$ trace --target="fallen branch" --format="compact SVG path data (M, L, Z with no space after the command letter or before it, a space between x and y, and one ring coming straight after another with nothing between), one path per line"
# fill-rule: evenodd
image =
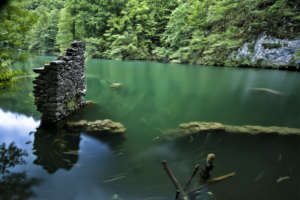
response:
M164 161L161 162L165 170L171 179L173 183L179 192L180 194L180 198L185 200L189 200L189 198L182 188L179 182L173 174L169 168L167 163L165 159Z
M215 156L214 154L209 154L206 161L205 169L201 169L200 176L199 186L193 189L186 193L185 191L189 185L199 168L199 164L196 165L193 172L183 190L179 182L173 174L167 164L166 160L162 161L162 164L167 173L171 179L173 183L177 189L176 198L175 200L179 199L178 198L178 197L182 200L189 200L189 195L191 195L195 192L202 189L203 188L214 183L219 182L223 180L231 177L235 175L236 174L235 172L216 178L209 180L210 176L209 172L213 169L213 163Z
M191 176L185 186L183 190L185 191L189 185L191 181L195 175L199 168L199 164L198 163L195 167L193 172Z
M204 184L197 187L191 190L186 194L189 195L199 190L200 190L205 187L214 183L219 182L223 180L231 177L237 174L234 172L229 174L216 178L215 178L209 181Z

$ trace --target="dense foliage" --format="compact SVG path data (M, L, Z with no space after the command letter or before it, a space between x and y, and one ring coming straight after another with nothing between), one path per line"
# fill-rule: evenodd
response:
M24 61L28 55L27 50L28 43L26 43L26 35L36 21L37 17L26 9L26 4L19 0L12 0L8 4L4 6L0 13L0 67L0 89L3 85L2 81L3 82L9 80L14 77L23 73L20 71L12 71L11 66L12 62L16 60Z
M126 59L141 59L167 61L178 63L191 63L211 65L237 65L240 61L230 60L229 55L240 47L246 42L252 41L263 33L279 38L294 38L300 36L300 0L162 0L36 0L27 0L26 3L13 0L11 6L18 4L22 5L19 9L14 11L15 18L14 29L20 28L18 34L25 34L35 20L31 16L38 16L38 20L30 31L25 43L12 42L20 41L13 36L0 41L8 41L1 44L0 57L8 60L2 53L11 51L6 44L14 44L14 47L23 44L29 51L37 53L60 53L74 40L81 40L86 42L87 46L86 53L88 57L97 58ZM5 23L12 23L11 19L4 17L4 23L0 22L0 29L3 33ZM27 17L21 17L25 12ZM21 59L23 54L18 54ZM16 53L16 47L12 51ZM10 58L12 54L8 53Z

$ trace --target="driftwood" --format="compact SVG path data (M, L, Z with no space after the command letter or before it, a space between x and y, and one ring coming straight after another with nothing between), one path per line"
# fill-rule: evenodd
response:
M219 182L223 180L231 177L237 174L234 172L232 172L232 173L210 180L204 184L197 187L193 189L188 192L187 191L187 195L189 195L199 190L200 190L205 187L214 183Z
M182 188L179 182L173 174L169 167L168 166L167 162L166 161L165 159L163 162L162 160L162 166L163 164L164 168L171 179L173 183L177 189L177 191L178 189L177 194L179 193L178 192L179 190L180 196L181 199L189 200L188 196L186 194ZM179 195L177 195L175 196L177 197Z
M191 181L195 175L199 168L199 164L198 163L195 167L193 172L191 176L185 186L183 190L186 191L186 190L189 185Z
M166 161L167 160L162 161L162 164L167 173L171 179L173 183L177 189L176 198L175 200L179 199L184 200L189 200L189 195L191 195L195 192L202 189L203 188L214 183L219 182L223 180L231 177L235 175L236 174L235 172L216 178L209 180L210 176L209 172L213 169L213 163L215 156L214 154L209 154L207 158L207 163L206 161L205 169L201 169L200 176L200 181L199 179L200 186L196 187L188 192L185 192L191 181L195 175L199 168L199 164L196 165L193 172L183 190L179 182L173 174L168 165Z
M205 169L202 169L201 167L200 178L200 185L204 184L210 177L209 171L210 172L213 168L213 161L215 157L215 155L213 154L209 154L207 158L207 163L206 161Z

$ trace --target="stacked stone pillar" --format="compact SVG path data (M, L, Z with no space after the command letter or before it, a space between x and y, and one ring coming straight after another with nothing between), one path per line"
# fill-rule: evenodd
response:
M58 59L53 61L41 68L35 68L33 71L40 74L33 82L37 86L34 86L35 105L37 105L37 110L42 113L42 122L49 123L54 123L63 119L79 109L86 104L84 98L86 91L84 71L86 68L84 64L85 59L84 55L85 49L85 43L80 41L74 41L68 49L64 52L63 56L59 56Z

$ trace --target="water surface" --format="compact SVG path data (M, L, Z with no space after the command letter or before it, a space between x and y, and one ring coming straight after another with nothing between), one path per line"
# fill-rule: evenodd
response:
M41 113L37 112L30 94L33 89L33 78L29 78L18 84L22 91L3 94L0 98L0 121L1 143L6 143L6 149L13 141L18 149L27 150L28 156L21 156L27 164L19 164L14 167L6 167L11 172L2 174L1 195L7 197L15 195L23 199L46 199L50 200L81 199L113 199L134 200L175 199L176 190L160 163L166 159L171 169L181 184L185 184L195 165L199 164L203 167L208 153L216 154L215 168L211 173L212 177L218 177L235 171L237 175L222 182L214 184L202 190L201 199L299 199L300 184L299 171L300 137L292 135L283 136L275 135L248 135L217 133L193 135L170 141L164 140L164 131L177 128L180 124L195 121L218 122L231 125L252 125L300 128L300 73L266 70L242 69L156 63L152 62L118 61L90 59L87 64L87 91L86 100L91 100L99 104L95 109L88 110L73 120L84 119L88 120L107 119L122 123L127 129L127 140L89 135L83 132L79 134L63 131L36 129L39 125ZM51 60L56 57L40 56L30 59L25 64L18 63L14 66L33 75L32 69L43 66L46 60ZM14 189L6 190L3 177L7 178ZM110 89L111 83L123 83L119 89ZM275 182L282 177L290 177L279 182ZM258 90L254 88L265 88L269 90Z

